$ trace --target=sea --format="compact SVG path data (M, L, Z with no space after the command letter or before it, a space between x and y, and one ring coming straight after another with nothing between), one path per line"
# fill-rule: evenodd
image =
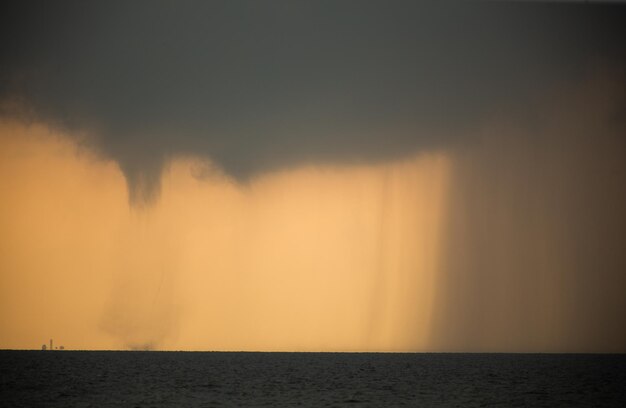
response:
M475 354L453 353L308 353L96 351L0 351L0 407L240 407L244 406L385 407L626 407L626 355L596 354Z

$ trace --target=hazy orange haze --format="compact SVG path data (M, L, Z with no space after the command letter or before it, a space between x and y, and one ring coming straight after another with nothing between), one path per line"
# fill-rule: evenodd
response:
M72 349L146 348L208 350L411 350L427 348L442 218L449 175L449 160L441 154L428 154L388 165L307 166L260 176L245 185L234 182L207 163L193 158L174 160L164 173L160 200L148 208L130 208L123 175L114 162L107 161L74 143L74 139L39 124L4 123L0 129L0 348L38 348L50 338Z

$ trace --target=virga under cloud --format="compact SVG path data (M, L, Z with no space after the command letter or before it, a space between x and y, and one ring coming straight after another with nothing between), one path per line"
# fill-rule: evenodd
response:
M65 332L85 348L151 347L171 349L282 350L626 351L625 306L626 156L626 6L614 4L495 2L227 2L26 2L2 6L0 68L0 188L4 199L0 201L0 346L19 347L50 332Z

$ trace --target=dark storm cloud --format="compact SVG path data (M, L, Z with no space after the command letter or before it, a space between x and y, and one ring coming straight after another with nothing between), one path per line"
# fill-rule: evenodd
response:
M241 180L258 172L305 162L327 162L388 159L426 148L444 148L463 139L468 130L506 109L523 115L532 97L555 81L580 77L595 62L624 65L625 7L575 4L449 3L336 1L206 2L25 2L3 7L0 27L2 38L0 89L6 114L26 114L58 126L89 132L98 151L116 160L127 177L132 201L142 201L157 192L162 165L172 156L194 154L208 157Z
M454 185L450 197L442 254L437 303L432 333L434 344L444 350L504 351L626 352L626 327L622 324L626 307L626 212L626 108L626 76L622 72L599 72L582 82L537 101L534 120L521 122L504 118L482 130L481 142L454 153Z

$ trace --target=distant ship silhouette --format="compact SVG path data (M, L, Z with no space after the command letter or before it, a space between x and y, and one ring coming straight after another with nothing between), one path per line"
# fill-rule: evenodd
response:
M49 350L46 345L47 344L43 344L41 349L42 351L51 350L55 350L53 346L53 339L50 339L49 348ZM64 350L64 345L63 347L62 345L58 347L57 350Z

